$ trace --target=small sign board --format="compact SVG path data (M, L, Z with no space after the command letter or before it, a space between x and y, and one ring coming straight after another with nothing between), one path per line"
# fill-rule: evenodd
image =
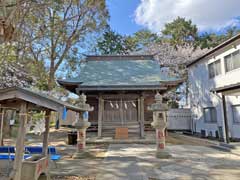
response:
M119 127L115 129L115 139L128 139L128 128L124 127Z

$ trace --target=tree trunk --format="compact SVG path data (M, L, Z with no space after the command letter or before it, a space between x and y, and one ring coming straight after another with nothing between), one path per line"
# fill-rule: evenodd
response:
M48 90L51 91L54 87L54 81L55 77L54 74L55 76L54 65L54 61L51 60L51 64L48 80Z

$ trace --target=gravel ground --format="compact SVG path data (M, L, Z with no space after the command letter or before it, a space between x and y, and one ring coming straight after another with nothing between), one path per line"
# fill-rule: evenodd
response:
M8 174L8 169L6 168L0 168L0 180L7 180Z

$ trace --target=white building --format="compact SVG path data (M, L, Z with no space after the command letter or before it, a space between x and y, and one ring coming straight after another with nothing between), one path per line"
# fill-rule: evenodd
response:
M188 64L189 72L189 96L188 101L192 111L193 119L192 127L193 131L214 137L219 136L228 141L228 137L233 138L240 138L240 33L234 37L226 41L194 61Z

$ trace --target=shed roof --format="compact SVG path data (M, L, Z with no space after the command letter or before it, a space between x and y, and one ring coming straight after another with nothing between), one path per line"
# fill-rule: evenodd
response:
M65 107L70 110L77 111L75 112L84 111L88 111L90 108L89 104L88 106L80 107L74 106L68 103L57 99L42 93L37 92L33 92L32 90L24 88L14 87L10 87L12 88L8 88L0 89L0 103L1 105L1 101L15 99L26 101L28 102L44 108L60 112L62 112L63 108Z
M112 56L112 60L109 60L109 56L106 61L103 56L100 60L98 55L98 60L91 59L86 61L84 67L81 68L79 76L77 78L71 79L58 80L59 84L64 85L74 84L80 87L90 87L88 88L99 87L103 88L106 87L110 88L124 87L128 88L133 87L138 88L147 88L145 87L153 88L153 86L159 86L165 82L172 82L179 81L181 78L169 76L168 74L161 71L160 66L157 61L148 58L143 60L142 58L138 59L125 56L121 59L122 58L114 58L117 56Z

